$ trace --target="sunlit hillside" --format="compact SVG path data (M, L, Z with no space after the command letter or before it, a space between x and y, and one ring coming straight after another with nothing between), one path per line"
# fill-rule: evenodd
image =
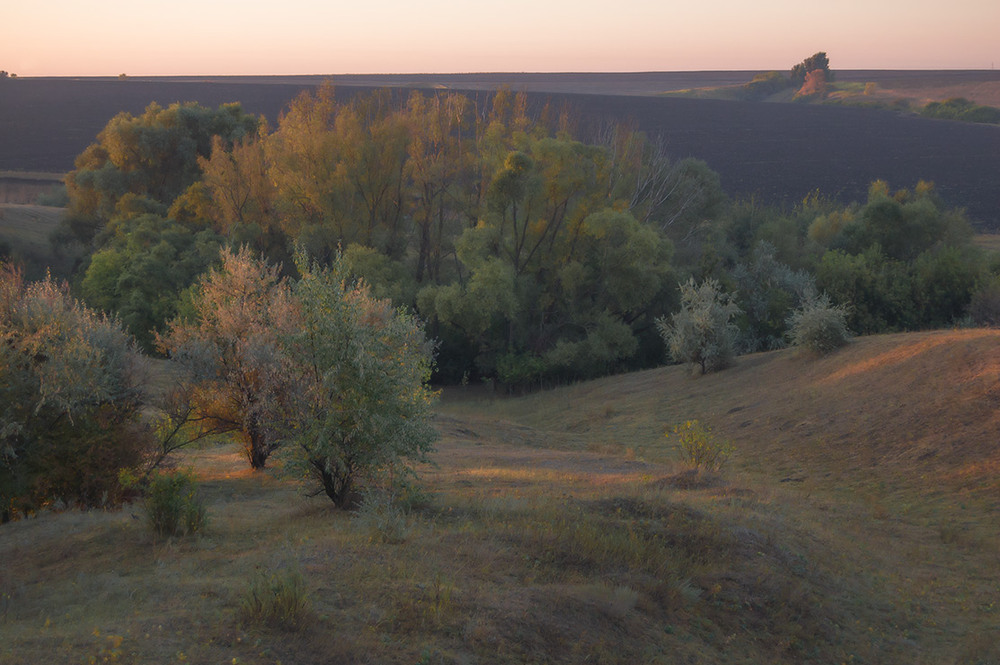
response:
M997 519L1000 514L1000 447L996 442L1000 330L964 330L860 338L830 357L816 358L789 350L743 357L729 370L698 378L680 365L589 382L519 398L501 398L476 387L448 389L438 409L439 449L401 500L408 513L394 516L369 507L350 516L276 472L250 474L235 448L216 444L183 453L176 464L196 470L211 521L203 536L157 540L145 526L141 506L106 512L44 514L0 528L0 661L7 663L66 662L195 663L580 663L997 663ZM304 582L307 608L284 626L242 622L250 581L263 573L277 580L290 571ZM734 448L720 474L691 472L663 433L687 419L699 419Z

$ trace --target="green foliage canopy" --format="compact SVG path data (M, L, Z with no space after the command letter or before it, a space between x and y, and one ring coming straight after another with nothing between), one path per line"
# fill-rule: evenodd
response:
M226 104L214 110L192 103L175 103L166 108L154 103L138 116L123 112L113 118L98 135L97 141L77 157L74 170L67 177L70 222L81 241L88 242L100 227L115 215L119 201L128 193L167 207L192 184L202 177L198 159L210 156L214 137L220 137L229 144L257 130L258 119L243 112L239 104Z
M434 347L428 342L418 321L404 310L392 308L390 301L375 299L363 283L353 283L339 258L328 269L309 263L302 252L296 257L301 278L292 289L299 310L299 325L284 338L288 354L295 359L295 406L290 412L290 458L338 507L349 504L359 480L373 481L379 473L402 471L406 459L422 459L438 435L429 421L434 395L428 387Z

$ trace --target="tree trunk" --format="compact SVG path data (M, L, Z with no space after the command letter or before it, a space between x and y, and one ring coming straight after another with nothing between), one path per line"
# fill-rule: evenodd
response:
M359 495L353 491L353 474L348 470L342 473L336 473L328 470L322 460L314 460L312 463L322 483L324 491L338 508L349 508L359 502Z
M266 439L265 435L258 428L251 426L247 434L248 445L245 451L248 459L253 470L260 470L264 468L268 457L272 450Z

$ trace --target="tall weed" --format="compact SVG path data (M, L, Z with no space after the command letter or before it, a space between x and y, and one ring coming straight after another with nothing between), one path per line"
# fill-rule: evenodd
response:
M727 441L716 438L709 427L696 420L690 420L673 427L673 438L677 440L677 445L685 461L698 470L717 471L721 468L732 452L732 445ZM670 438L671 434L667 432L666 436Z

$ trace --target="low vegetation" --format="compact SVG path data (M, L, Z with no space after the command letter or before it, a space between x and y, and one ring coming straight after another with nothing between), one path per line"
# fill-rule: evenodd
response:
M1000 109L988 106L978 105L964 98L953 98L940 102L930 102L920 110L920 115L933 118L992 124L1000 124Z
M681 285L681 309L669 319L658 319L657 325L670 355L677 362L688 363L698 368L702 374L723 369L729 366L735 356L738 330L732 318L741 311L734 301L734 295L723 292L716 280L707 280L698 285L693 280Z
M441 662L675 662L679 656L697 662L992 662L997 644L980 638L995 626L995 417L988 402L1000 361L995 330L864 337L835 355L807 360L786 351L744 357L727 372L694 378L681 366L601 379L521 398L481 399L459 388L446 394L435 423L442 436L431 465L418 469L425 499L406 508L404 539L372 537L382 530L303 493L295 481L250 472L234 444L211 444L181 453L180 463L194 468L211 521L195 539L162 540L126 511L47 513L5 526L0 552L7 563L0 573L0 658L15 665L53 656L73 662L117 654L118 662ZM709 425L715 441L732 441L732 453L720 473L694 475L665 431L686 418Z
M204 504L198 495L196 482L193 472L176 471L169 473L156 473L148 478L145 490L144 508L150 528L158 535L167 537L192 535L206 528L208 518Z
M683 460L690 464L695 470L719 471L725 462L733 452L731 445L715 436L710 427L696 420L689 420L673 427L672 435L666 435L675 441Z
M242 624L251 626L258 625L293 631L306 627L309 611L304 577L297 568L286 567L275 571L260 567L252 575L240 600L238 611L238 618Z
M55 255L49 240L52 233L57 229L65 214L65 209L31 204L0 204L0 261L13 262L20 266L28 279L37 280L44 278L48 267L55 275L64 275L69 273L72 266L60 256Z
M846 325L847 311L846 307L832 305L828 296L824 295L805 302L801 308L794 310L788 320L789 336L791 343L795 346L819 353L829 353L846 344L852 336Z
M26 281L19 269L0 262L0 517L0 524L50 506L108 507L118 505L129 496L119 479L119 471L141 467L152 440L140 421L143 392L143 359L117 321L90 310L69 295L67 287L49 279L33 283Z

